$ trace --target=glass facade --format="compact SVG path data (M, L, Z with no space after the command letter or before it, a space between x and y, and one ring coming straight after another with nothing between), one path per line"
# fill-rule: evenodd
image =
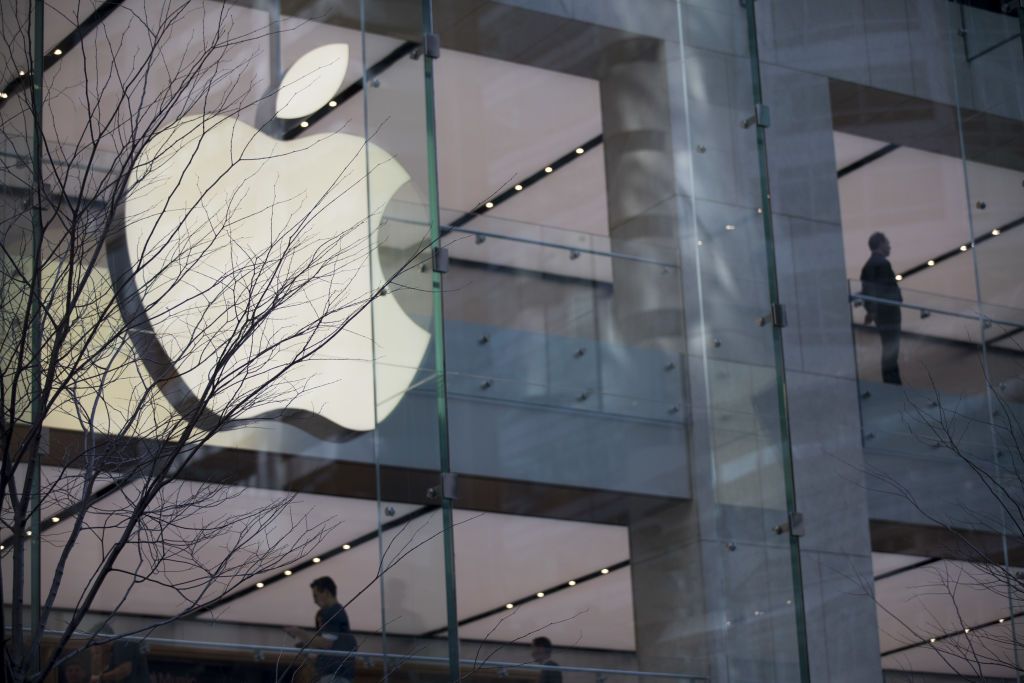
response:
M1006 578L1021 563L1018 507L1024 301L1017 267L1024 245L1024 9L932 0L833 2L666 0L237 0L129 0L93 3L16 1L5 19L2 182L4 338L3 586L9 674L42 668L51 681L104 672L119 680L456 680L897 681L902 674L1019 676L1016 588L996 585L984 598L936 599L921 568ZM981 661L941 650L982 628L994 634ZM336 597L350 630L330 615Z

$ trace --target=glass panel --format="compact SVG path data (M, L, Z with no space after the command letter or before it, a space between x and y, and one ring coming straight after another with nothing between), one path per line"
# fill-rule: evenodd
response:
M453 533L442 509L445 494L438 474L447 463L446 397L439 368L435 317L442 315L434 296L441 279L433 273L431 220L436 201L436 180L429 120L433 109L432 82L424 76L430 65L423 46L404 40L404 36L429 34L425 9L430 2L398 2L383 11L379 4L365 0L361 3L363 38L367 57L363 63L365 88L361 103L364 108L371 244L376 246L379 259L373 262L373 288L384 288L385 294L372 304L376 409L375 454L379 488L382 531L380 538L382 613L385 653L404 655L437 650L437 639L447 638L449 595L446 591L446 536ZM385 497L392 491L401 491L418 507L404 518L397 515ZM371 45L383 56L370 60Z
M429 182L423 62L405 37L423 34L420 2L380 12L347 5L329 13L314 4L257 1L224 5L204 2L88 3L48 10L44 181L46 357L60 386L50 394L44 446L41 562L27 567L16 599L24 604L31 575L62 581L45 613L44 666L65 629L85 675L100 673L128 658L156 678L232 675L242 681L336 673L383 676L383 653L420 652L424 636L447 625L443 526L438 511L439 434L429 250ZM31 259L27 94L25 87L2 94L3 267L5 329L21 329L29 291L16 275ZM12 600L15 562L30 546L26 526L5 493L1 542L5 601ZM26 419L31 396L26 375L9 384L12 355L25 352L7 335L2 344L6 404L11 384L25 385L2 424ZM31 23L16 27L5 6L4 30L28 32L4 43L25 54L9 66L26 68ZM331 577L348 622L339 616L328 584L309 590L319 577ZM152 641L96 646L98 640L132 634ZM209 659L183 654L212 644L222 649ZM59 332L64 310L72 311L67 340ZM254 664L252 646L266 647L265 660ZM23 487L26 467L11 472ZM24 78L5 72L5 84Z
M966 6L948 14L958 36L953 49L953 60L957 65L956 100L967 208L966 218L971 230L969 249L977 291L980 330L976 336L984 339L985 403L976 410L980 444L969 444L964 450L992 470L997 490L1019 490L1020 427L1024 409L1020 387L1024 374L1021 361L1024 312L1019 310L1024 292L1016 271L1024 245L1024 199L1020 198L1024 175L1024 149L1020 144L1024 123L1024 8L1010 3L997 12ZM1002 537L1002 552L994 553L1003 566L985 569L1010 589L998 593L1012 618L1008 635L992 663L1019 669L1021 650L1019 611L1022 597L1009 578L1016 575L1007 548L1017 533L1020 517L1013 507L975 520L971 527ZM990 675L1001 674L994 665Z
M627 264L633 274L652 283L679 278L678 254L666 248L657 259L612 253L609 238L485 215L450 231L445 240L453 260L446 287L446 340L449 352L449 386L453 419L463 425L487 423L488 429L457 429L459 453L455 466L460 473L550 484L599 487L627 492L685 495L685 480L678 476L678 454L684 447L682 384L678 381L682 356L650 345L628 344L617 327L616 310L622 305L613 284L613 272ZM533 423L537 439L522 439L523 425ZM627 460L611 454L629 448L634 455ZM565 436L555 441L543 435L552 430Z
M794 680L800 678L789 536L773 531L788 515L772 328L757 323L770 309L756 131L738 125L753 109L744 9L739 4L624 2L600 3L438 4L438 24L444 49L437 72L440 197L451 265L444 288L453 467L459 474L459 524L455 532L462 652L514 662L608 661L608 667L736 680ZM700 25L732 40L712 42Z
M950 17L961 33L954 50L955 59L962 64L957 82L958 108L963 157L962 166L968 199L968 221L972 230L971 255L977 279L979 311L984 320L987 368L996 403L1000 397L1016 404L1016 386L1022 379L1018 355L1021 351L1021 313L1019 307L1024 291L1015 274L1016 257L1024 247L1024 201L1020 196L1024 173L1024 150L1016 142L1024 131L1024 101L1020 81L1024 76L1024 51L1021 39L1022 24L1021 9L1008 8L1003 14L964 6Z
M862 293L860 281L851 281L852 309L865 448L902 456L906 455L950 457L933 434L928 433L927 423L944 414L954 423L949 425L954 434L962 434L964 447L973 452L988 449L990 436L985 419L987 408L984 358L979 340L979 323L973 302L945 298L902 288L903 302L898 307L901 321L890 331L879 324L862 324L864 305L872 305L874 310L887 306ZM897 364L902 386L883 381L886 364Z

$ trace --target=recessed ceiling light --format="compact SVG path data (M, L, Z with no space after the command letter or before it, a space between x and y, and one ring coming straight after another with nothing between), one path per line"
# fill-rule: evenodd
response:
M328 104L329 107L336 107L338 103L334 100L331 100Z
M351 549L351 545L349 544L344 544L342 547L343 550L349 550Z
M552 173L554 169L551 167L549 166L544 168L545 173Z
M0 92L0 99L6 99L8 98L8 94L5 92Z
M1005 622L1005 618L1000 618L998 621L998 623L1003 623ZM2 546L0 546L0 549L2 549Z
M291 576L293 572L290 570L286 570L282 573L284 573L284 576Z
M27 73L23 70L19 70L19 76L25 76L26 74Z
M56 56L61 56L63 53L61 49L59 48L58 48L54 50L53 53Z
M537 598L543 598L545 595L545 593L543 592L538 592L536 595Z
M934 260L930 260L926 263L929 267L934 266L936 262Z
M315 557L311 559L314 564L322 562L320 557Z
M902 274L898 274L894 276L896 281L900 281L903 279L903 275Z
M300 123L300 127L305 128L306 128L309 126L309 122L307 121L303 121Z
M967 245L961 245L959 248L960 251L963 252L967 251L968 247Z
M997 236L1001 234L1001 233L1000 229L996 228L991 231L991 233L993 236Z
M604 568L599 572L604 575L608 574L610 570L608 568Z
M514 186L514 189L517 191L521 191L523 188L524 187L520 184L518 184Z
M262 582L257 582L256 584L256 588L258 589L262 589L263 588L265 584Z
M27 536L31 536L33 531L29 530L25 532Z
M4 545L0 545L0 551L4 550L5 548L5 546Z
M514 604L512 603L507 603L505 606L505 608L510 610L514 608Z
M567 585L571 587L576 585L576 581L574 580L570 580Z
M55 524L60 522L60 517L58 516L54 516L51 518L51 522Z
M964 629L964 633L970 633L971 629L969 627Z
M494 207L494 203L490 201L489 201L485 203L485 208L487 208L489 209Z
M575 153L578 155L583 154L585 150L581 147L577 148L576 147Z
M934 643L936 642L936 638L935 637L931 637L929 641L930 643Z

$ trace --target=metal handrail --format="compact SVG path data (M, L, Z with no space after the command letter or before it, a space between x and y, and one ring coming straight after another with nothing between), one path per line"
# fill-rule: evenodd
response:
M626 260L654 265L676 270L680 267L678 263L672 262L667 262L619 252L608 251L578 246L567 245L535 239L506 235L461 227L448 224L441 224L440 228L443 235L459 232L463 234L508 241L561 250L579 254L586 254L620 260ZM388 216L386 220L424 227L430 225L424 222L395 216ZM564 233L593 236L588 233L567 230L559 228L549 228ZM538 226L529 224L533 227L550 227L548 226Z
M1024 325L1024 321L1012 322L992 318L981 312L971 313L954 312L939 308L919 305L896 300L857 293L850 293L850 301L866 301L915 310L928 313L934 313L942 315L1006 326L1014 327Z
M126 641L149 645L159 645L210 650L249 652L259 659L266 654L286 655L291 654L346 656L387 662L393 660L448 665L448 657L423 655L316 649L285 646L255 645L240 643L199 641L126 635L111 638L107 636L107 641ZM602 676L633 676L643 678L674 679L689 683L708 681L708 677L683 673L653 672L595 667L569 666L552 666L543 664L467 659L460 659L460 664L482 670L506 670L513 669L586 673ZM64 636L64 632L48 630L43 635ZM95 633L76 633L76 637L95 637Z
M678 269L678 263L665 262L619 252L606 251L577 246L566 245L527 238L511 236L447 225L442 225L442 229L447 233L458 232L471 235L497 239L568 251L572 253L587 254L621 260L626 260L660 266L665 268Z

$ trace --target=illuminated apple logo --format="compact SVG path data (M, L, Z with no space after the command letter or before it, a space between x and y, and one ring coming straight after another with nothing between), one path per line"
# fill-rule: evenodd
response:
M232 419L273 418L289 421L322 438L344 439L369 430L393 411L414 380L431 338L426 325L416 322L415 299L406 292L429 288L429 274L416 267L403 272L404 285L365 306L368 295L426 247L425 211L406 170L387 152L358 134L330 133L279 140L233 117L200 115L181 118L147 143L132 171L122 232L107 251L122 310L131 327L142 328L135 343L163 392L179 412L195 409L217 375L219 394L207 402L202 420L219 420L229 405ZM348 60L348 45L329 45L308 53L287 70L275 102L278 118L301 118L326 105L342 84ZM258 402L239 408L236 401L259 387L269 387ZM398 212L403 220L381 220Z

